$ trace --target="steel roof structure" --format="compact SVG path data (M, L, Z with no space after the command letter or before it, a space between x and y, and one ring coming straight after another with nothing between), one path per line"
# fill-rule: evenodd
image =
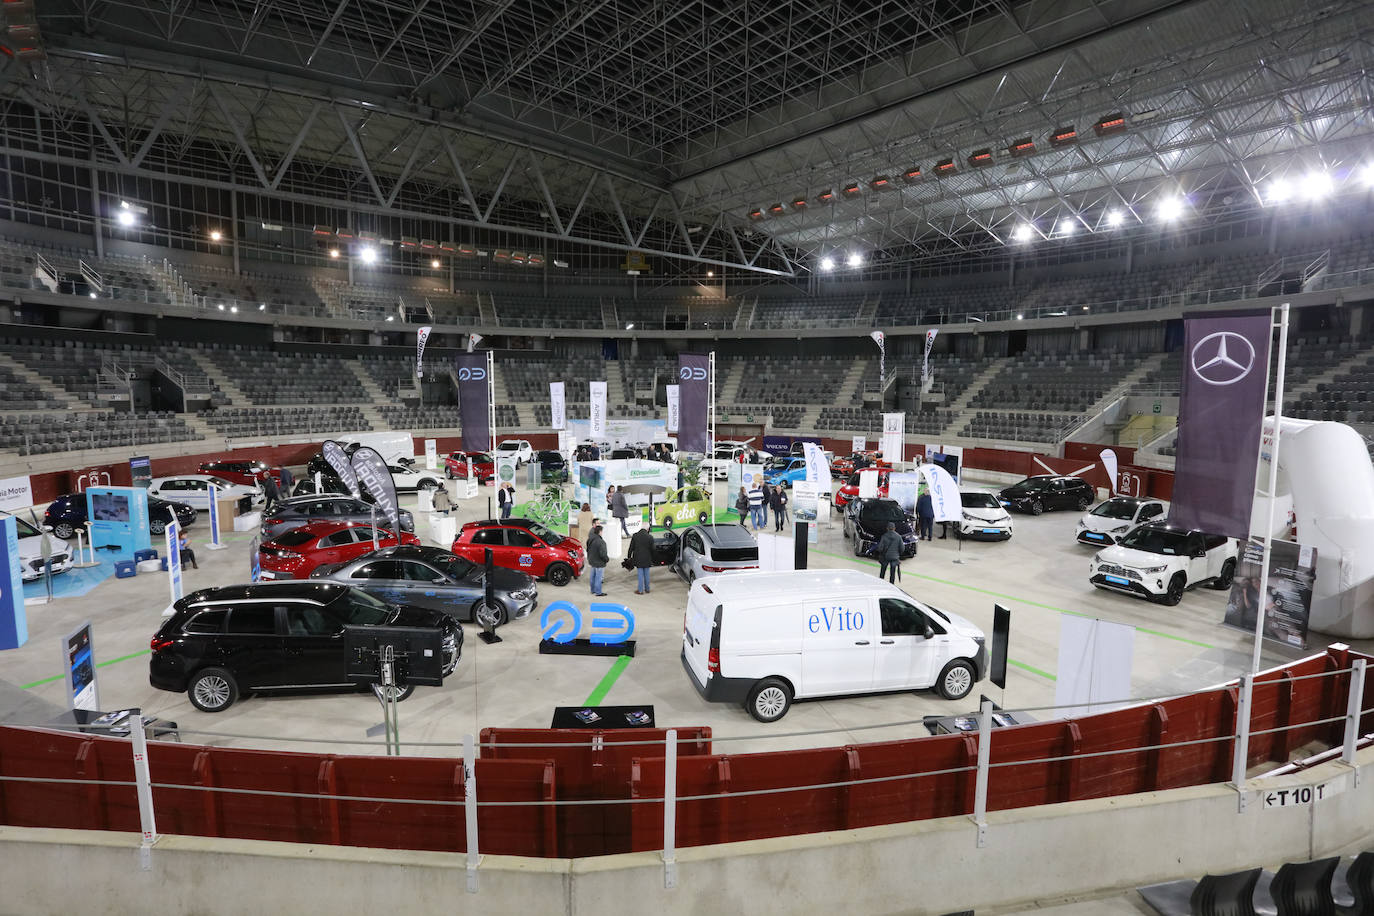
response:
M1157 201L1181 195L1186 209L1201 216L1262 203L1267 181L1320 170L1338 184L1366 169L1373 133L1370 69L1374 6L1358 0L999 0L855 0L851 2L604 0L13 0L4 4L9 56L0 57L0 152L38 161L171 180L336 208L340 213L389 214L481 239L484 232L578 247L643 251L666 259L795 276L825 252L858 249L900 260L956 257L1009 243L1014 229L1050 238L1148 222ZM1073 127L1074 141L1052 146L1052 133Z

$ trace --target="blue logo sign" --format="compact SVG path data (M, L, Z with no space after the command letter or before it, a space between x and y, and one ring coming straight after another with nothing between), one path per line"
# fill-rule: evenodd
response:
M551 603L542 611L540 624L543 639L559 643L568 643L586 634L589 641L594 644L613 645L628 641L635 629L635 619L633 613L623 605L611 603L592 603L589 608L590 619L584 621L583 613L569 601L558 600ZM553 617L557 611L568 616ZM594 628L600 628L601 632L593 632Z
M461 381L480 381L486 379L487 375L486 369L479 367L462 367L457 370L458 379Z
M688 380L704 380L707 376L707 372L705 368L701 367L690 367L684 366L680 368L680 378Z

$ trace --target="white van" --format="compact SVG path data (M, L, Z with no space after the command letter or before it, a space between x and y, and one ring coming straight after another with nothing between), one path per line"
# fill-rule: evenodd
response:
M710 702L740 702L758 721L771 722L783 717L794 699L935 687L947 699L962 699L987 672L984 632L968 621L915 600L895 586L858 570L805 570L704 577L691 585L683 638L682 662L698 691Z

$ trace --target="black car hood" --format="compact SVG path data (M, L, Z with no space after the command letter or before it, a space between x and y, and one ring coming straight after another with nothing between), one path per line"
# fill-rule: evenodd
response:
M519 571L502 567L494 567L492 571L492 584L494 589L509 592L525 588L534 582L533 578L526 574ZM479 564L469 579L475 583L480 581L485 569Z
M887 521L882 522L880 527L875 527L864 523L861 517L855 517L855 526L863 538L870 540L878 540L886 530ZM899 522L895 522L895 532L905 540L917 536L909 520L904 520Z

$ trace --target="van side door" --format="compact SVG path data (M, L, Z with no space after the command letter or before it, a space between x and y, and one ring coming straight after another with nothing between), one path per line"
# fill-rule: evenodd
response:
M930 686L943 661L940 645L948 639L943 627L935 627L929 617L913 604L898 598L884 597L878 599L879 608L878 623L881 631L875 661L874 690L889 690Z
M819 696L868 691L872 689L879 628L876 623L872 598L802 601L801 624L803 628L801 684L796 685L796 696Z

